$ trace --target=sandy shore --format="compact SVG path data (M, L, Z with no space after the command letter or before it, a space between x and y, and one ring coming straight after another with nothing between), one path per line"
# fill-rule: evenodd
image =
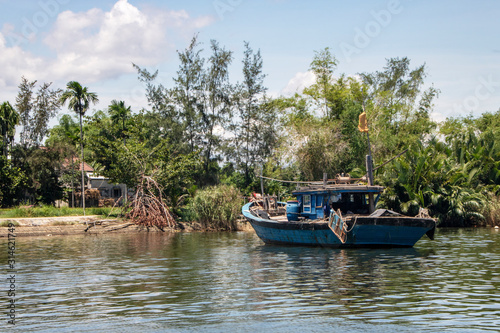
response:
M93 234L111 232L134 232L138 231L139 227L132 223L126 221L114 219L103 219L99 216L65 216L63 217L24 218L6 218L0 219L0 223L7 221L17 222L20 225L14 226L14 233L16 237L29 236L44 236L63 235L86 234ZM13 232L7 227L0 227L0 237L8 237L8 234Z
M24 218L4 218L0 219L0 223L7 221L17 222L19 225L14 227L14 232L16 237L31 236L46 236L65 235L88 234L118 233L129 232L162 232L158 229L139 226L129 221L120 219L103 219L99 216L66 216L62 217ZM201 227L197 222L191 223L182 223L183 229L174 230L183 232L202 231ZM253 230L248 222L238 223L238 230L245 231L249 231ZM7 237L11 232L8 227L0 227L0 238Z

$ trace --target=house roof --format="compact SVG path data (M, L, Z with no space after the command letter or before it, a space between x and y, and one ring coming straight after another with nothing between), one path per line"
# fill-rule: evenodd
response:
M75 163L77 165L74 165L78 168L78 172L82 170L82 165L81 161L77 158L73 158L72 160L70 159L66 159L63 163L63 167L65 168L69 167L71 163ZM93 172L94 170L92 167L85 162L84 163L84 171L87 172Z

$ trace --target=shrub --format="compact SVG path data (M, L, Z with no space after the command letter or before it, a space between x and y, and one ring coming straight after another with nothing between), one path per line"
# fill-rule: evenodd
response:
M197 215L198 220L204 228L216 230L236 230L236 223L241 211L242 200L239 190L231 186L225 185L221 185L219 186L211 187L198 191L195 196L193 202L193 208Z
M490 199L484 207L484 211L483 214L485 218L485 221L486 225L495 226L500 226L500 197L498 196L492 195L491 194Z

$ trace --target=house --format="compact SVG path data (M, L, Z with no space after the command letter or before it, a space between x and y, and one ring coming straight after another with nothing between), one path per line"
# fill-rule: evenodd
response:
M86 175L87 183L85 184L86 190L98 190L100 195L100 200L113 199L115 203L119 200L119 204L123 204L125 201L125 193L127 193L127 198L133 195L134 191L130 189L129 190L125 184L112 184L109 178L104 177L98 175L94 173L94 169L88 164L85 161L83 164L83 169ZM82 164L78 158L73 158L72 161L66 160L63 164L63 168L68 169L73 163L74 167L74 171L80 174L82 169Z
M124 204L125 195L123 194L127 193L127 197L133 196L134 191L130 189L129 190L125 184L114 184L110 183L108 178L90 173L88 176L89 182L87 188L100 190L99 191L102 199L114 199L114 201L120 200L120 204Z

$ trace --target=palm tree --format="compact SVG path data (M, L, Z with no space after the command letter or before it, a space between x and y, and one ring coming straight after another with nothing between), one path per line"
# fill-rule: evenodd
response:
M19 122L20 118L19 115L11 105L9 102L5 102L0 105L0 133L2 137L3 141L3 153L5 157L7 157L8 147L8 142L13 141L15 133L15 127Z
M82 87L79 82L74 81L70 81L67 85L67 90L63 92L60 99L61 105L68 101L68 107L72 110L79 115L80 125L80 143L82 163L81 175L82 177L82 202L83 212L85 216L85 197L84 174L84 160L83 141L83 137L82 118L85 113L89 107L90 103L95 104L99 101L96 94L87 90L87 87Z
M123 140L125 146L125 124L126 120L130 117L131 113L131 107L126 107L124 101L120 101L112 100L111 104L108 109L111 116L112 121L116 123L121 120L122 126L121 133Z

